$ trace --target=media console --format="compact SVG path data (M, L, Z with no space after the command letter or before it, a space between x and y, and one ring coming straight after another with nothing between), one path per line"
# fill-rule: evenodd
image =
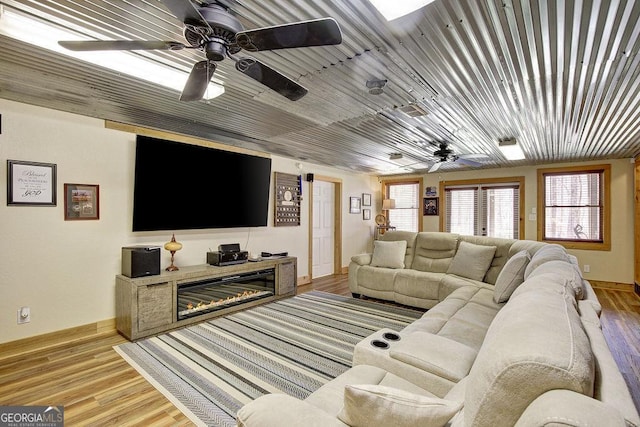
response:
M182 267L178 271L168 272L164 270L158 275L135 278L120 275L116 275L116 327L121 334L132 341L192 324L211 318L285 297L295 295L297 276L297 259L293 257L280 257L253 262L224 266L203 265Z

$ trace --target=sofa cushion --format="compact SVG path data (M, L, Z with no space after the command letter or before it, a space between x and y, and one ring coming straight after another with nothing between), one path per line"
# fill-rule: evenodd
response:
M504 266L497 279L494 290L494 301L497 303L501 303L507 301L517 286L523 283L524 279L524 274L526 267L531 259L527 250L523 250L510 258Z
M357 427L368 427L373 425L386 426L400 426L419 425L425 427L443 427L463 406L459 403L438 398L418 395L390 387L375 385L346 385L344 395L344 407L337 417L342 421L350 426Z
M370 265L375 267L396 268L401 269L405 267L405 255L407 246L407 242L405 240L393 241L378 241L374 241L374 246L372 260Z
M457 251L447 271L447 274L454 274L462 277L466 277L475 280L482 281L490 265L496 250L495 246L476 245L465 241L461 241Z
M554 289L538 288L534 282L537 278L522 284L517 290L528 290L514 294L507 304L498 312L488 331L468 378L465 403L465 419L472 422L468 425L478 427L515 424L528 405L545 392L556 389L565 389L591 396L593 392L595 373L594 359L589 340L580 320L575 302L567 286L560 284Z
M388 231L379 237L379 240L384 241L399 241L403 240L407 242L405 257L404 261L405 267L403 268L413 268L412 263L414 256L415 243L418 233L414 232L399 230L392 230Z
M561 275L567 279L569 285L573 289L576 299L580 300L584 298L584 290L583 279L578 266L568 261L556 260L550 260L539 266L535 270L531 271L527 279L529 279L541 275L549 273L556 273Z
M411 268L415 270L428 272L441 273L445 273L450 265L451 261L455 255L459 239L459 235L453 233L431 232L420 232L417 236L415 243L414 257Z
M529 278L530 273L543 264L550 261L557 260L569 262L566 250L563 246L556 244L547 244L535 252L525 271L525 280Z

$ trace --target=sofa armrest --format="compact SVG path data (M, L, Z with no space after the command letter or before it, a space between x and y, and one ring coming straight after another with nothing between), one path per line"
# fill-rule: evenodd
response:
M365 254L361 254L355 255L351 257L351 261L359 265L370 265L372 258L372 253L363 253Z
M404 338L390 349L390 357L417 368L453 382L457 382L467 376L476 357L477 353L473 348L445 337L426 332L413 332Z
M285 394L266 394L246 404L238 411L236 416L237 426L242 427L275 427L298 426L321 427L344 427L347 425L341 422L338 418L306 402Z
M585 395L568 390L551 390L541 395L532 402L521 415L515 426L516 427L577 426L575 427L592 426L625 427L626 423L620 412L611 406Z

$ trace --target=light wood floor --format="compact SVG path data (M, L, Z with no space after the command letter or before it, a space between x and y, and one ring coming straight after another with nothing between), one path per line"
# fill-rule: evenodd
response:
M124 338L112 331L44 350L37 350L18 355L0 355L0 405L64 405L66 426L187 426L191 424L186 417L115 352L112 347L125 342ZM607 341L634 397L636 405L640 409L640 298L632 292L615 289L595 289L603 306L602 322ZM346 274L314 280L312 284L299 287L299 294L313 289L345 295L349 295Z

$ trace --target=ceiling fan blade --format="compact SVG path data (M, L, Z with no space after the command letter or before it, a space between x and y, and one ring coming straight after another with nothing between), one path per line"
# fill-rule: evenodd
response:
M477 167L482 166L482 163L477 161L462 157L459 157L455 160L459 163L473 167Z
M435 172L440 169L441 166L443 162L437 162L432 165L428 172L429 173Z
M243 49L254 52L258 51L317 46L332 45L340 44L342 41L342 36L341 31L336 21L332 18L324 18L313 20L243 31L236 33L236 42Z
M196 101L201 99L205 93L207 88L216 68L215 62L205 60L194 64L180 97L180 101Z
M177 18L183 23L196 25L210 27L199 11L196 5L189 0L161 0L167 9Z
M106 41L98 40L93 40L89 41L59 41L58 44L67 49L74 51L88 51L111 50L180 50L186 46L182 43L171 41L139 41L117 40Z
M236 69L251 78L261 83L292 101L296 101L308 93L307 89L275 70L256 60L247 58L242 58L236 62Z

